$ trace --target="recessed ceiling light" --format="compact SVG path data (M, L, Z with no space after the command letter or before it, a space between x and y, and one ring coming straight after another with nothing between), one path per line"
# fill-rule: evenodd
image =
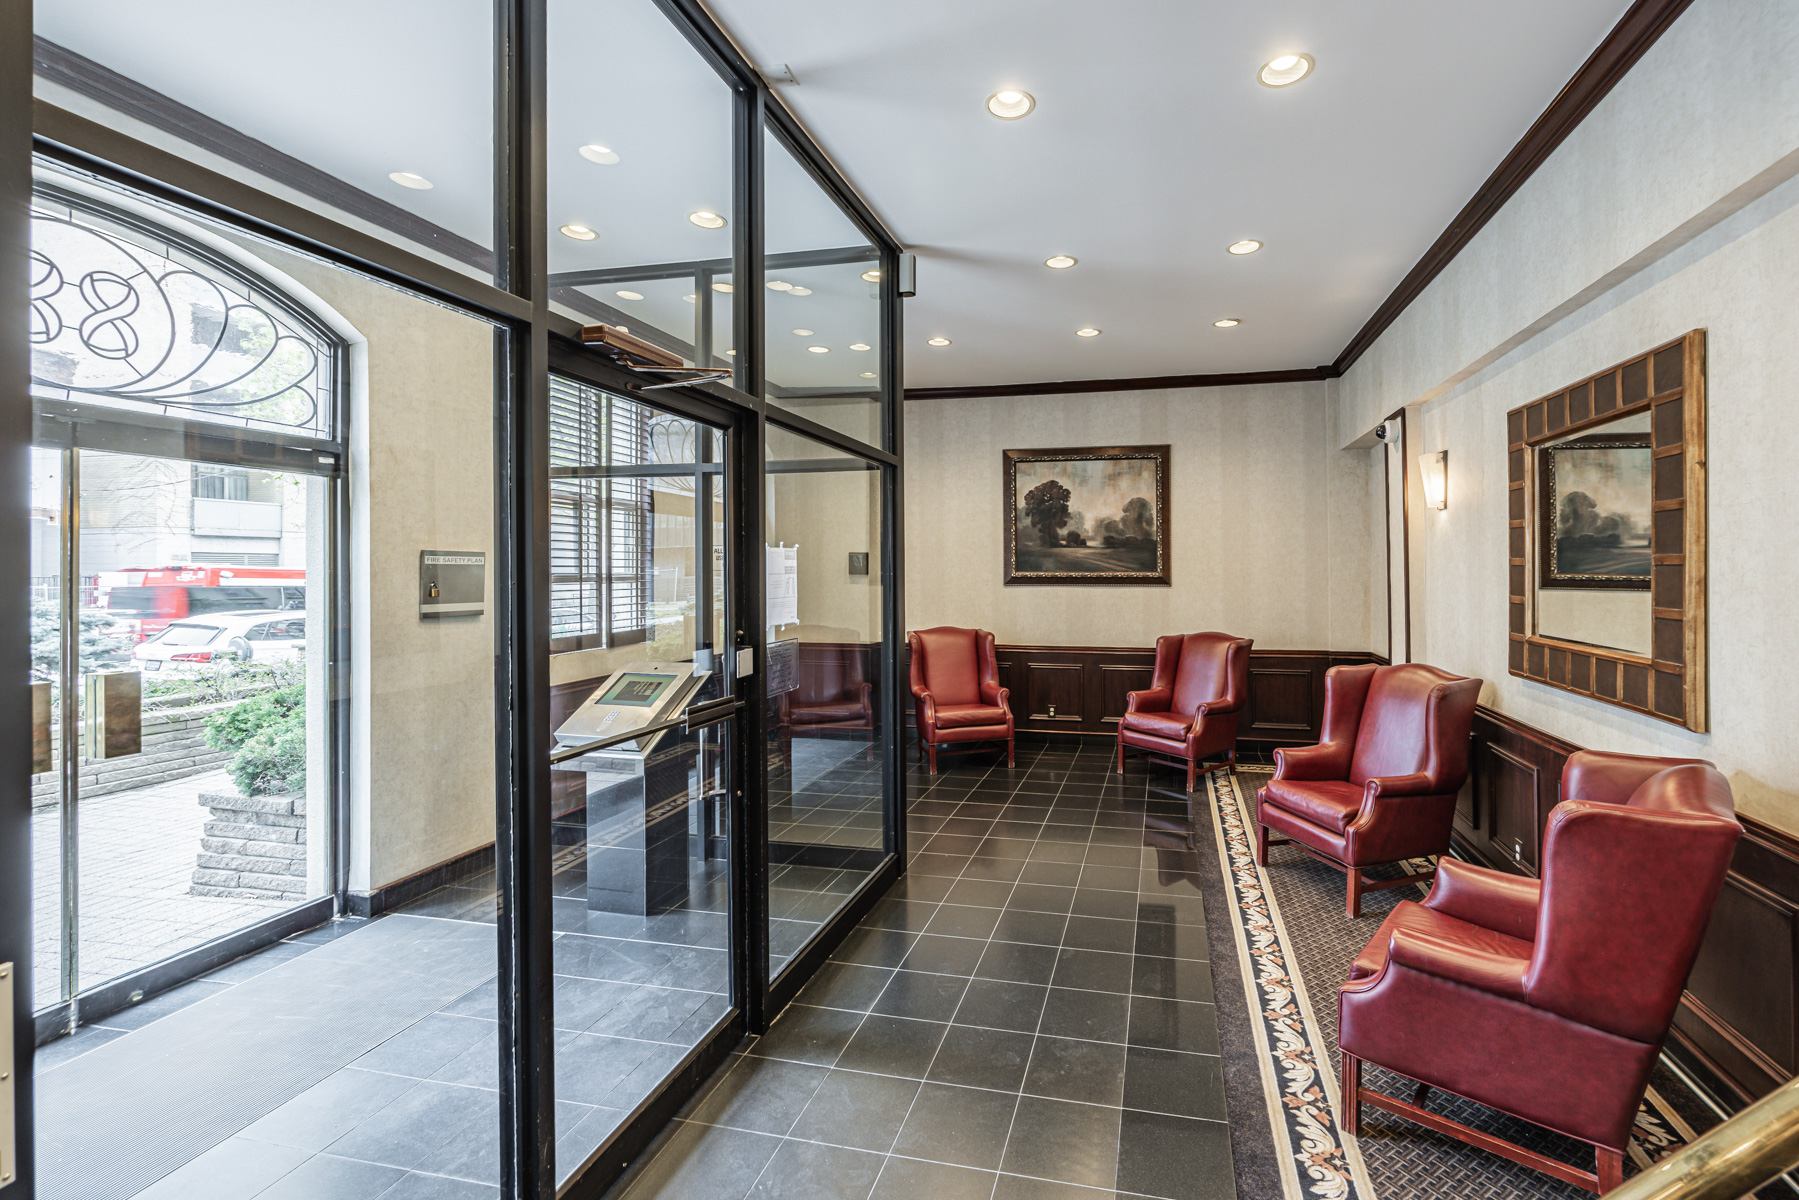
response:
M688 218L690 222L702 228L709 229L718 229L723 227L728 223L724 217L716 213L706 210L700 210L689 214Z
M872 283L879 282L881 275L880 270L877 268L866 271L861 274L862 279Z
M730 356L736 356L737 352L735 349L726 349L724 352L725 355Z
M1216 328L1232 328L1237 326L1241 323L1240 318L1225 318L1218 320L1213 323Z
M1015 120L1029 114L1034 108L1035 100L1029 93L1014 89L1006 89L995 93L987 99L986 106L989 112L996 117L1007 120Z
M710 287L715 291L728 294L733 292L734 288L732 284L728 282L713 282Z
M950 339L942 337L934 337L927 340L927 344L934 347L942 347L952 344Z
M1077 264L1078 259L1065 255L1056 255L1045 260L1045 265L1052 269L1067 269Z
M813 335L814 331L810 329L796 328L791 331L796 336L808 337Z
M853 351L863 352L871 349L870 345L863 343L853 343L848 347Z
M629 327L621 324L613 327L618 333L629 333L630 331Z
M793 290L794 285L785 281L777 280L771 280L766 283L766 287L771 290L782 291L789 291Z
M412 172L402 171L397 171L389 174L389 179L402 186L416 190L429 190L433 188L433 183L421 175Z
M629 301L639 301L644 298L642 294L631 290L618 290L615 294L620 298Z
M689 294L683 297L684 301L690 303L697 303L697 294Z
M579 148L580 155L590 161L602 165L610 165L617 164L620 160L619 155L607 147L597 144L588 144Z
M1245 239L1233 243L1227 247L1227 252L1234 255L1247 255L1257 251L1263 247L1263 242L1253 239Z
M1259 82L1268 87L1284 87L1297 82L1308 75L1313 68L1315 62L1309 55L1297 54L1284 54L1261 66L1257 76Z
M792 286L789 290L789 294L795 296L804 296L812 294L812 290L802 286Z
M575 240L590 241L597 239L597 232L586 226L575 222L559 226L559 232Z
M1085 338L1090 338L1099 336L1102 331L1096 328L1090 327L1085 327L1076 331L1076 335Z
M818 346L814 345L807 348L809 352L816 354L824 354L829 353L829 348L824 346Z
M877 374L874 372L862 372L859 377L869 379L877 378Z

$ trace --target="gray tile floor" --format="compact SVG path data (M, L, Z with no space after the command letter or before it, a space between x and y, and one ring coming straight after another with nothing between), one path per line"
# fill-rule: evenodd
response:
M1187 838L1188 804L1176 775L1136 764L1123 779L1110 773L1109 749L1021 748L1013 770L972 755L935 777L909 772L910 871L763 1037L749 1041L686 1108L659 1144L615 1189L616 1200L729 1200L734 1197L973 1200L1098 1200L1106 1195L1221 1200L1235 1196L1197 861Z

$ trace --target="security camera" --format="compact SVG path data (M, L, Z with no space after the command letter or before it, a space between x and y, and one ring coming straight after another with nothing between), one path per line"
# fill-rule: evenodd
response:
M1379 441L1386 442L1390 440L1390 422L1383 421L1374 431L1374 435Z

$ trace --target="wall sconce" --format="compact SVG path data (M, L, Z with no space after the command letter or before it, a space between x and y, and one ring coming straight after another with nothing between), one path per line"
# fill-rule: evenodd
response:
M1426 506L1439 510L1446 509L1447 450L1421 455L1419 459L1422 485Z

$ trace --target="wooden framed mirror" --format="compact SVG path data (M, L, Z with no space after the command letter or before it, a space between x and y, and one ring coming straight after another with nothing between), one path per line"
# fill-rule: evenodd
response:
M1705 732L1707 726L1705 528L1705 331L1697 330L1508 412L1509 673Z

